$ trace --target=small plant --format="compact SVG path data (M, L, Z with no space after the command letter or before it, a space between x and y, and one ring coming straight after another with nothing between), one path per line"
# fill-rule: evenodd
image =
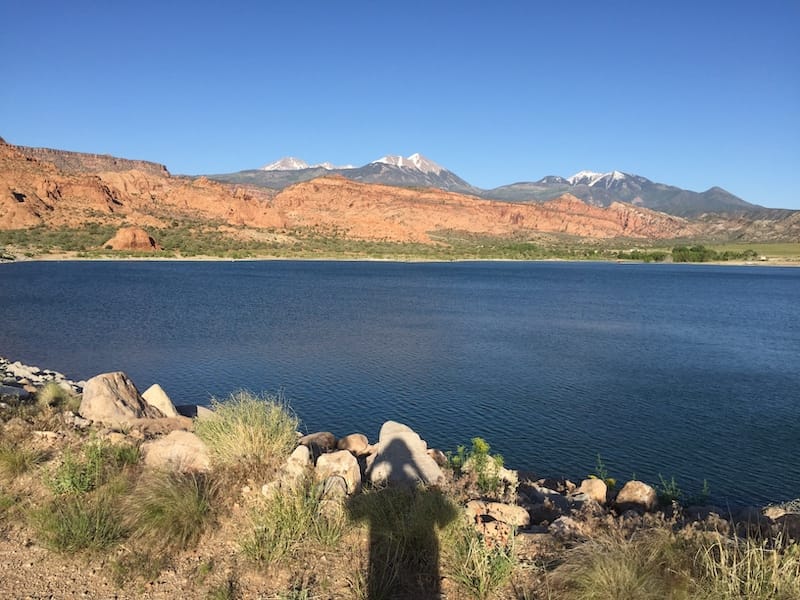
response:
M659 500L662 504L667 505L682 501L684 495L673 475L668 482L660 473L659 475L660 484L657 487L657 492Z
M513 549L513 542L506 546L496 545L490 546L483 537L470 528L463 527L455 541L451 576L468 596L479 600L485 600L496 594L510 579L515 566L515 561Z
M321 487L306 481L295 488L277 490L252 513L252 532L242 543L242 550L247 557L257 562L271 563L280 561L295 554L309 538L328 547L335 546L342 536L346 523L344 517L333 514L325 514L322 510Z
M242 597L239 584L236 578L232 574L226 578L225 581L210 589L206 597L207 600L237 600Z
M67 552L82 550L100 550L108 548L122 539L126 533L117 510L118 498L111 494L77 495L57 499L32 514L33 525L38 531L45 545L56 551Z
M195 545L205 528L213 519L212 505L216 492L216 487L203 475L191 473L158 472L145 475L141 478L125 506L125 520L131 529L132 537L145 543L151 548L168 549L183 549Z
M589 474L589 478L602 480L606 485L609 490L614 490L618 481L614 478L610 477L606 466L602 459L600 454L598 452L597 456L595 470L594 474Z
M137 447L125 444L113 445L100 441L89 443L83 447L81 455L77 455L71 450L65 451L62 462L50 479L49 484L55 494L78 494L90 492L109 481L127 467L135 464L139 461L140 452Z
M237 392L224 401L212 400L213 416L195 420L195 432L207 444L214 459L223 466L232 467L260 468L274 466L296 446L298 420L288 407L281 399L270 396L258 397L246 392Z
M504 465L502 456L498 454L490 455L490 445L482 438L476 437L471 440L472 444L471 449L467 450L463 445L458 446L455 453L447 453L448 461L456 477L460 477L465 474L474 474L475 482L479 491L484 494L497 495L502 491L503 482L500 476L500 471Z
M0 445L0 474L7 478L12 479L24 473L30 469L46 460L47 455L44 451L29 447L23 444L11 444L3 441Z

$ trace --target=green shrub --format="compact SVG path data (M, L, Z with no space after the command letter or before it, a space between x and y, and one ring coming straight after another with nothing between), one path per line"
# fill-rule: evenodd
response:
M448 452L448 461L456 477L460 477L466 473L474 475L476 484L480 493L498 496L502 491L502 480L500 476L500 470L504 465L502 456L497 454L490 454L490 445L482 438L476 437L471 440L472 446L469 451L462 445L457 447L456 453Z
M78 494L90 492L109 481L126 467L136 464L140 457L140 452L137 447L125 444L113 445L104 442L99 441L86 444L78 456L71 450L66 450L63 456L62 462L50 479L49 484L55 494Z
M44 544L51 549L63 552L72 552L80 550L100 550L108 548L124 538L125 532L117 507L120 499L113 494L93 494L91 495L74 495L56 499L32 514L32 521Z
M224 401L212 400L213 416L195 420L195 432L207 445L214 460L222 466L255 468L276 467L296 445L298 420L286 404L279 398L272 396L257 397L247 392L237 392Z
M149 548L170 549L184 549L195 545L205 529L213 520L213 504L217 491L215 486L205 475L190 473L154 472L143 475L140 479L125 505L125 522L131 530L132 537L146 544Z

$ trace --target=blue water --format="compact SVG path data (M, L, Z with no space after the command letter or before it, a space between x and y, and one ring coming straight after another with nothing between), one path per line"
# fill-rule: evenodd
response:
M779 501L800 497L800 269L753 267L568 263L265 262L44 262L0 265L0 355L83 379L110 370L126 370L141 390L158 381L176 403L204 403L240 388L284 393L308 431L327 429L339 435L361 430L374 441L383 420L395 419L414 427L433 446L448 449L482 435L511 467L531 470L540 475L582 477L593 470L598 452L613 476L653 481L674 476L684 489L697 491L707 479L715 500L730 503Z

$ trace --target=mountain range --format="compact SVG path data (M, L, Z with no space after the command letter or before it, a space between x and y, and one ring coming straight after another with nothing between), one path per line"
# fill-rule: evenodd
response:
M360 167L335 167L328 163L309 165L301 159L286 157L261 168L225 174L208 175L209 179L230 183L246 184L280 190L290 185L322 176L336 174L354 181L404 187L432 188L490 199L518 203L546 202L568 193L591 205L605 207L620 201L674 215L694 218L711 213L718 214L761 213L772 210L750 203L719 187L714 187L702 192L686 190L675 186L654 182L642 176L615 171L604 173L581 171L569 177L551 175L532 182L519 182L490 189L482 189L472 185L454 173L416 152L408 157L388 155Z

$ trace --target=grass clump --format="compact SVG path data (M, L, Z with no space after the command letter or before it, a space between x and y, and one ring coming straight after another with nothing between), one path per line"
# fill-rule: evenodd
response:
M489 544L486 539L466 525L457 529L454 539L451 543L452 558L451 563L451 577L469 597L478 600L485 600L494 596L509 582L516 566L516 560L513 548L513 537L507 545Z
M273 467L296 446L298 420L286 404L280 398L268 395L260 397L247 392L237 392L224 401L212 400L213 416L196 420L195 425L195 433L206 443L213 458L220 465L233 468Z
M670 531L654 529L639 532L631 537L617 531L609 531L572 550L555 576L557 585L562 592L555 597L579 600L659 600L685 598L690 578L691 552Z
M52 408L61 408L75 412L79 411L80 405L80 397L64 388L54 381L52 381L39 388L36 394L37 403L43 408L49 407Z
M102 550L111 547L126 535L117 507L119 500L118 495L110 493L88 495L77 495L56 499L32 514L33 524L46 546L59 552L72 552L82 550Z
M206 526L214 520L213 505L217 491L216 486L204 475L192 473L154 472L142 476L125 506L125 521L130 528L132 537L144 543L150 548L169 549L183 549L195 546Z
M23 444L14 444L4 441L0 443L0 474L7 479L13 479L24 473L47 459L47 453L42 450L29 447Z
M62 462L50 479L49 484L53 492L57 494L84 494L96 489L113 478L127 467L136 464L140 457L140 452L137 447L125 444L113 445L99 441L90 443L84 446L80 454L76 454L70 450L65 451Z
M341 538L346 527L346 518L338 511L327 510L320 485L316 485L307 480L293 488L282 488L274 491L252 514L252 529L241 545L243 553L254 562L275 563L298 554L303 545L310 540L326 547L335 547Z
M800 598L800 544L783 545L781 538L772 541L750 538L732 540L721 538L701 548L697 555L696 565L699 570L700 585L696 597L705 600L788 600Z

